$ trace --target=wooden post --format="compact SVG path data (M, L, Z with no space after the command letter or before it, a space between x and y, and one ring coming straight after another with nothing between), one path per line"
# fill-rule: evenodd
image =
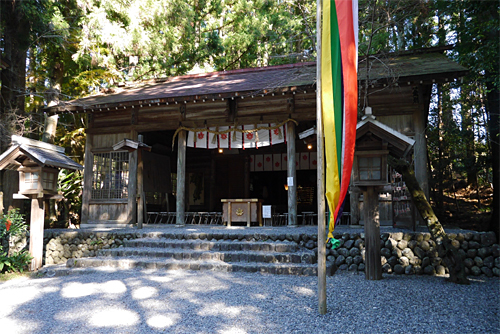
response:
M247 227L251 227L251 203L249 200L247 203Z
M138 229L142 229L144 221L145 196L144 191L143 172L144 168L142 154L142 150L139 146L137 154L137 165L138 163L137 170L137 225ZM138 140L141 142L143 140Z
M231 201L228 201L227 208L228 212L227 210L227 226L230 227L231 225L231 219L232 205Z
M209 189L210 198L209 199L209 210L212 211L216 211L215 209L216 201L215 203L216 189L216 161L214 157L212 155L211 162L211 167Z
M94 134L87 134L85 150L84 163L85 168L84 169L83 192L82 201L82 215L81 224L89 224L90 214L89 208L92 190L93 166L93 156L92 152L93 146L93 142Z
M176 226L185 226L185 201L186 179L186 167L185 163L186 159L186 147L187 143L186 138L186 130L181 130L178 135L178 142L177 165L177 182L176 205Z
M137 170L138 166L137 162L138 158L138 154L137 150L135 150L129 153L129 183L127 209L127 220L129 224L135 224L137 221Z
M324 144L323 125L321 101L321 64L320 60L321 56L321 13L322 5L321 0L317 0L316 26L317 36L316 46L317 52L316 93L316 117L317 149L317 199L318 221L318 309L320 314L324 316L327 312L326 291L326 235L325 212L325 196L324 161Z
M29 250L30 254L33 258L30 264L30 271L35 271L42 267L43 246L44 228L44 210L45 210L43 198L32 198L31 201L31 211L30 234L30 241Z
M360 223L360 189L357 187L351 186L349 191L350 197L350 205L351 225L359 225Z
M365 243L366 247L365 252L365 277L369 280L379 280L382 278L381 263L380 234L379 209L378 208L378 187L374 186L367 186L363 191L363 211L365 226Z
M297 227L297 200L296 191L297 187L296 172L296 157L295 134L295 124L292 122L288 122L287 125L287 172L288 180L287 178L288 190L288 226Z
M244 198L250 198L250 159L248 156L244 158Z
M0 191L0 215L4 214L3 213L4 206L3 203L3 193L4 192Z

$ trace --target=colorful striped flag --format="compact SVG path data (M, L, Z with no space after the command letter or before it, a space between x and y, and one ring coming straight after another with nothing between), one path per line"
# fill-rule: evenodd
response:
M329 207L330 217L328 239L333 238L333 231L343 211L343 206L350 180L354 154L356 135L358 87L357 82L358 7L357 0L325 0L323 5L322 45L321 58L321 81L322 109L325 143L326 177L326 195Z

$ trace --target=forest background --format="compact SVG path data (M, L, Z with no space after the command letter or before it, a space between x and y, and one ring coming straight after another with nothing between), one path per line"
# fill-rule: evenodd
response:
M187 74L311 61L316 60L316 0L0 0L1 99L0 104L0 154L8 147L12 133L40 140L45 119L43 108L64 101L102 92L112 92L114 87L123 83ZM444 54L469 69L468 75L457 82L434 85L426 130L432 205L442 223L481 231L488 230L498 231L500 223L499 168L499 47L499 1L385 0L359 0L359 52L360 66L369 66L376 62L384 62L388 56L411 50L452 45ZM81 207L81 190L82 172L60 172L60 189L65 197L51 213L50 226L66 226L78 223ZM65 147L68 155L83 165L86 119L84 114L65 114L60 116L54 143ZM7 171L0 174L0 191L7 193L13 183ZM369 101L369 96L360 96L358 110L363 110Z

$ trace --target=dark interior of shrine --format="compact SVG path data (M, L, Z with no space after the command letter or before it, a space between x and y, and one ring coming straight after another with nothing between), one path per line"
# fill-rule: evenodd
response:
M285 165L284 170L263 170L259 171L251 170L249 162L256 155L273 155L286 154L287 147L286 143L271 146L261 147L257 149L204 149L187 147L186 156L186 211L222 211L221 199L250 198L262 199L264 205L271 205L274 212L281 213L287 212L287 171ZM154 169L158 169L159 174L170 171L172 184L170 194L163 191L146 191L147 205L147 211L175 211L175 198L177 183L177 144L174 138L174 131L142 132L144 143L152 147L151 153L169 157L169 168L160 165L157 160L153 160ZM297 192L297 213L316 211L317 204L316 197L316 186L317 180L316 169L302 169L298 168L296 172ZM316 138L306 140L296 139L296 152L316 152ZM150 181L155 184L155 179Z

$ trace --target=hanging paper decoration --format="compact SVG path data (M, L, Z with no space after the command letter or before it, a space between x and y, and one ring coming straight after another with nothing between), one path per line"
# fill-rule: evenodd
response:
M238 125L203 128L189 128L182 126L178 128L174 135L172 144L175 145L175 139L180 130L184 130L188 131L188 135L187 146L197 148L207 148L211 149L224 148L240 148L247 149L273 145L286 142L286 122L292 122L298 124L294 119L288 119L282 123L276 124Z
M317 169L317 153L315 152L310 152L310 169Z
M255 158L255 172L264 171L264 159L263 155L256 155Z
M273 169L273 155L271 154L265 154L264 157L264 171L272 171Z
M240 131L235 131L237 130L243 130L242 127L243 126L238 126L231 129L235 130L231 132L230 135L230 148L243 148L243 133Z
M286 164L282 164L281 159L281 154L277 153L276 153L274 154L273 155L273 170L283 170L283 165L286 166ZM286 167L285 168L286 170Z
M330 217L328 238L333 240L333 232L335 225L342 213L345 198L350 180L356 136L357 108L357 65L358 5L356 0L338 0L334 1L325 1L323 5L322 45L321 60L321 80L322 108L325 142L326 178L326 195L329 207Z
M195 132L189 132L187 143L187 146L198 148L207 148L208 146L208 132L206 131L197 131Z
M299 156L300 165L300 169L309 169L310 165L309 156L309 152L303 152L305 153L300 153Z

